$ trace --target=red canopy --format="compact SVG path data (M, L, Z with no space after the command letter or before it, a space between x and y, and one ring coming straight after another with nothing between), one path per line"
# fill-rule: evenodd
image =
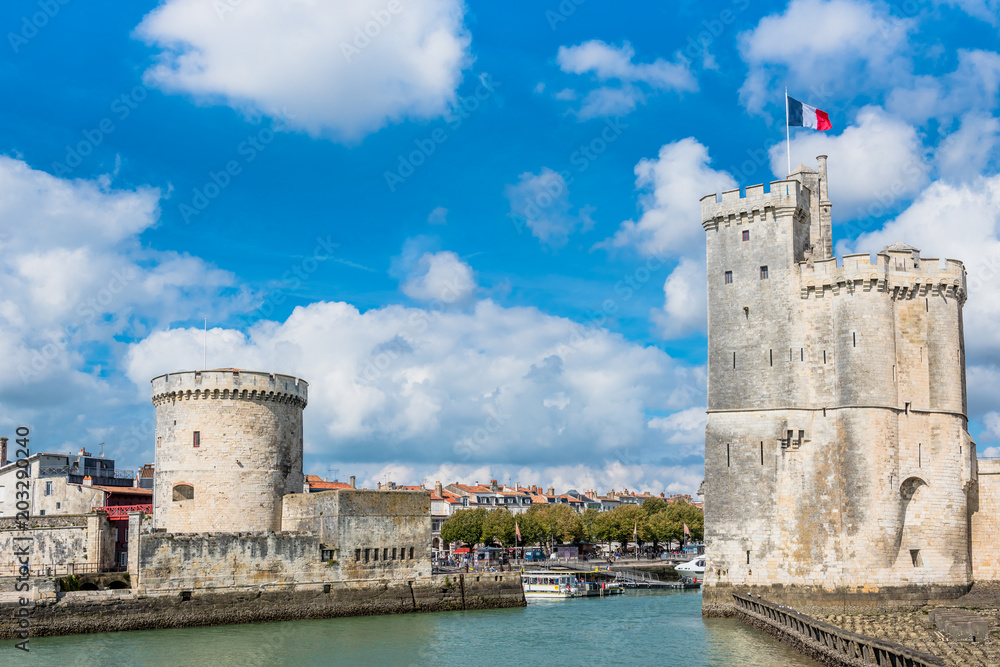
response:
M469 553L471 549L467 548L459 548L452 550L452 553Z

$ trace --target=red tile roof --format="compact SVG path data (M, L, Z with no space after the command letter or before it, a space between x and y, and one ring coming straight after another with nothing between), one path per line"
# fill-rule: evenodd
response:
M322 489L327 490L348 489L352 488L349 483L318 481L310 481L309 483L310 489Z

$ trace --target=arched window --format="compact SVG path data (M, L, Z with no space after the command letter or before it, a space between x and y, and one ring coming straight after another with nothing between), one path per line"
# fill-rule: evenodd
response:
M194 497L194 488L192 485L184 483L178 483L173 488L173 501L192 500Z

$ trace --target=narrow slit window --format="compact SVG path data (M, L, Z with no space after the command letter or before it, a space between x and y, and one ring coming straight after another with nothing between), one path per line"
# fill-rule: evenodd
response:
M742 233L742 241L747 242L745 241L749 241L750 237L750 231L748 230L743 230Z
M760 444L760 462L763 467L764 464L763 441L761 441Z
M922 465L922 447L921 443L918 443L918 468L923 466Z
M825 350L823 352L823 363L826 364L827 362L827 354Z
M853 347L856 347L856 332L854 332L853 334L852 332L853 343Z
M925 311L929 312L929 298L925 298Z
M194 431L193 434L193 447L197 448L200 447L200 431Z
M411 546L409 549L409 559L411 559L411 561L414 557L414 547Z
M368 563L370 559L370 553L371 549L369 548L365 548L364 551L364 563Z
M393 547L395 548L392 548L392 552L391 556L392 560L396 560L397 558L397 548Z
M726 444L727 462L727 467L730 467L730 444L728 443Z
M760 269L760 278L763 280L768 279L768 267L766 266L761 266Z
M737 368L736 367L736 352L733 352L733 369Z
M725 271L724 276L724 280L725 284L732 284L733 282L733 272L731 271Z
M804 361L804 348L800 348L800 361Z
M383 561L388 560L389 550L387 546L383 551Z
M751 554L750 550L747 550L746 553L746 562L749 566L750 562L750 554Z
M774 367L773 366L773 349L770 349L769 352L769 360L770 366Z

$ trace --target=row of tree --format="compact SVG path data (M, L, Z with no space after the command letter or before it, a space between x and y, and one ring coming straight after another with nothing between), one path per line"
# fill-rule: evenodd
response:
M575 542L617 542L625 544L634 539L636 533L640 542L652 544L654 548L672 541L680 542L684 537L683 528L686 523L690 531L688 539L697 541L703 539L704 523L702 510L684 501L668 503L659 498L648 498L641 505L624 504L605 512L590 507L580 515L565 504L538 504L516 517L504 508L489 510L482 508L459 510L446 520L441 528L441 539L449 543L460 542L469 547L477 544L515 546L516 528L520 530L521 538L516 544L523 546Z

